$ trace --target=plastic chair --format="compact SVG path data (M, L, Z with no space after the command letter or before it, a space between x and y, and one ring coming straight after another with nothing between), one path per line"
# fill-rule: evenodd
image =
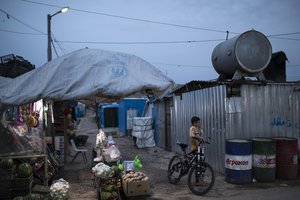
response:
M71 163L75 160L78 155L79 154L81 153L83 157L84 163L87 163L87 159L86 155L87 149L79 148L77 148L77 147L74 140L73 139L69 140L71 141L71 144L74 151L77 152L75 156L73 158L71 162Z

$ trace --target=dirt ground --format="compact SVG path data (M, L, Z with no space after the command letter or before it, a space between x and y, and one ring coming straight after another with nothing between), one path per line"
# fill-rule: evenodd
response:
M193 195L189 190L187 184L187 179L185 176L178 185L173 185L168 182L167 175L167 169L168 163L174 153L162 149L157 147L139 149L134 146L132 138L125 136L123 137L115 137L114 139L119 148L123 160L131 160L137 155L139 156L143 165L142 173L143 172L150 177L150 186L151 194L147 196L133 197L126 199L139 200L162 200L167 199L188 200L201 199L205 200L224 199L239 200L237 199L275 200L290 199L288 200L300 199L300 178L292 181L287 181L277 180L271 183L255 183L244 185L238 185L230 184L224 181L224 175L216 174L216 179L215 184L209 193L201 197ZM86 115L81 120L78 129L78 134L88 135L89 139L85 147L88 149L88 163L84 165L82 156L78 156L72 164L70 162L74 154L70 146L67 159L68 161L64 168L62 178L69 182L70 186L69 193L69 199L74 200L93 200L98 198L91 178L92 150L95 144L95 137L98 131L93 112L89 109ZM104 129L107 134L110 134L116 130Z

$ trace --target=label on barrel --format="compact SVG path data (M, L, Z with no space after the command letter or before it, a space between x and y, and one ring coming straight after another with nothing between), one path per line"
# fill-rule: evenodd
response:
M276 155L265 155L253 154L253 167L264 168L275 168L276 164Z
M229 169L238 170L248 170L252 169L252 156L250 155L242 155L244 156L238 155L233 155L225 154L225 168Z

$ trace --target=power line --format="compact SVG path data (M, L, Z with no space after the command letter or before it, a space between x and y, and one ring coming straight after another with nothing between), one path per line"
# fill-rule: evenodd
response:
M295 35L300 34L300 32L294 32L290 33L284 33L278 34L268 35L267 37L281 36L290 35Z
M55 46L52 40L51 39L51 43L55 52L56 56L59 57Z
M59 45L62 51L63 51L62 47L61 47L60 43L64 43L83 44L174 44L179 43L196 43L209 42L213 42L224 41L224 39L215 39L199 40L195 40L177 41L147 41L129 42L113 42L95 41L71 41L57 40L54 36L52 32L51 34L54 39L54 42L57 43L58 47ZM8 32L13 33L28 35L43 35L45 34L31 33L19 32L2 29L0 29L0 31Z
M185 25L169 23L165 22L156 21L152 20L135 18L131 17L122 16L118 15L114 15L101 12L90 11L74 8L69 8L69 10L86 13L100 15L104 16L117 18L129 20L137 21L155 24L171 26L176 27L193 29L206 31L222 33L227 33L227 31L225 30L212 29L208 28L198 27ZM57 8L61 8L61 6L59 6L51 4L36 2L35 2L28 0L20 0L22 1L30 3L36 4L53 7ZM230 33L235 34L240 34L235 32L230 32Z
M43 32L25 23L17 18L13 16L1 9L0 10L1 11L7 15L7 16L12 18L18 22L31 29L44 35L45 35L47 34Z
M155 62L151 62L152 64L165 65L171 66L184 67L188 67L203 68L213 68L210 66L202 66L194 65L180 64L173 64L167 63Z
M51 33L52 37L54 40L54 41L58 46L62 52L64 55L65 53L65 52L62 47L60 43L55 37L53 34L54 33Z
M285 40L299 41L300 41L300 39L296 38L285 38L272 36L268 38L278 39Z
M38 33L34 33L22 32L10 30L0 29L0 31L5 32L13 33L27 35L43 35L45 34Z
M288 67L300 67L300 64L292 64L290 65L290 64L286 66Z
M191 43L211 42L224 41L224 39L223 39L210 39L206 40L197 40L179 41L147 41L129 42L112 42L94 41L64 41L62 40L57 42L63 43L67 43L84 44L168 44Z

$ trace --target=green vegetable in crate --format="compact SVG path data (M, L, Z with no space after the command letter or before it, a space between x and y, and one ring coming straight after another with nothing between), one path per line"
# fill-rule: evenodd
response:
M3 169L12 169L14 165L14 163L13 159L5 158L3 159L2 159L0 163L0 167Z
M102 196L102 198L103 200L107 200L113 198L118 197L118 193L114 191L113 192L109 192L103 191L105 192L101 192Z
M105 185L103 188L104 191L111 191L115 189L113 188L115 188L113 184L108 184L110 185Z
M27 178L31 176L32 174L32 166L28 163L23 163L19 165L17 171L18 177L25 178Z
M101 192L102 196L102 199L105 200L109 199L111 196L111 192Z
M142 169L142 165L140 160L138 156L135 156L134 161L134 168L136 169L140 169L138 170Z

